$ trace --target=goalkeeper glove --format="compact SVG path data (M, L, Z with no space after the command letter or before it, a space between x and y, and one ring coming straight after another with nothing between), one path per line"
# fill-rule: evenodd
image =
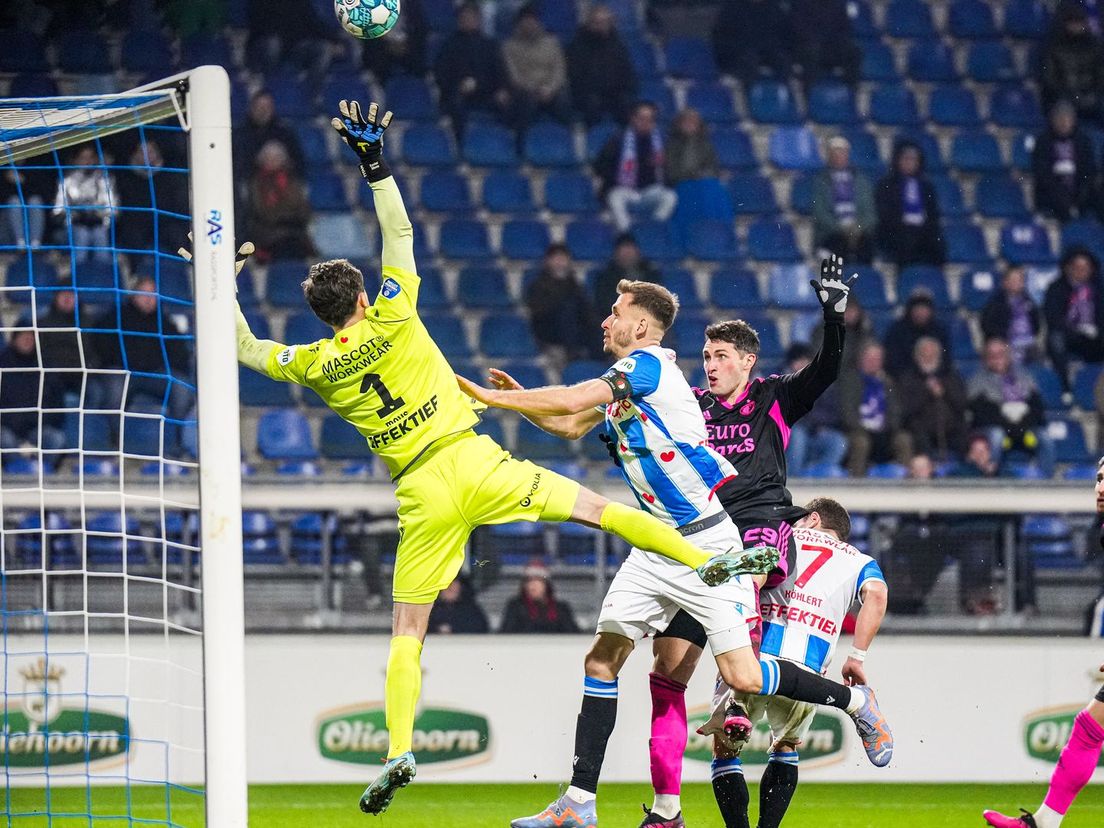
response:
M386 111L381 118L377 118L379 107L375 102L369 104L366 121L358 102L341 100L339 104L340 118L336 117L331 120L331 124L338 132L346 143L356 152L360 162L360 170L364 178L371 182L382 181L392 174L382 155L383 135L392 120L392 112Z
M254 243L246 241L238 249L235 255L235 276L239 275L246 263L248 259L255 251ZM192 263L193 255L190 246L193 241L193 237L190 231L187 236L189 244L178 248L178 254L186 261Z
M843 282L843 259L833 253L830 257L821 261L820 279L809 281L812 286L823 309L825 322L843 322L849 294L859 274L855 274L849 279Z

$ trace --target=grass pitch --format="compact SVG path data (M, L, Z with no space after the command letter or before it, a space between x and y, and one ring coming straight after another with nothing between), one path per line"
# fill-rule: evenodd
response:
M380 818L362 815L356 807L360 791L356 786L314 785L252 786L250 792L250 828L368 828L375 825L402 828L506 828L511 818L536 812L558 794L551 785L415 784L399 793L390 810ZM991 807L1013 813L1019 806L1035 808L1046 790L1040 785L808 784L801 784L784 824L788 828L982 828L981 811ZM119 828L121 815L128 814L126 791L118 788L94 788L90 796L86 789L53 789L50 794L51 819L44 816L46 797L42 790L12 788L0 795L0 824L17 828ZM140 825L202 827L202 806L195 795L173 795L171 822L167 817L164 788L132 789L129 814ZM600 814L602 828L636 828L642 817L640 803L652 801L647 784L610 784L602 786ZM684 815L689 828L719 828L722 824L708 785L696 784L684 786ZM1088 787L1072 808L1062 828L1087 828L1104 825L1104 786ZM757 788L752 786L752 825L755 821Z

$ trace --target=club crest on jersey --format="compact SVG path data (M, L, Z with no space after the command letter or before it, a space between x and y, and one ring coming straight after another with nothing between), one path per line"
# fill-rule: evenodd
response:
M285 349L278 354L277 359L278 363L282 366L287 366L293 360L296 347L292 346Z
M388 278L382 283L381 290L381 295L386 299L393 299L401 293L401 287L393 278Z
M756 406L755 401L749 399L740 409L740 414L743 416L750 416L754 411Z

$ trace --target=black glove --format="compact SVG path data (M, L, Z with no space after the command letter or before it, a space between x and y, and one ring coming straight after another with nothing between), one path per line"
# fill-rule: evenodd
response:
M253 243L248 241L243 243L238 249L235 255L235 276L239 275L241 271L244 267L248 258L255 252L255 247ZM188 240L188 244L179 248L177 252L184 260L190 263L194 257L190 246L193 241L193 237L190 231L187 236Z
M843 259L833 253L830 257L821 261L820 280L811 280L810 283L816 292L819 301L823 309L825 322L842 322L851 288L859 274L855 274L848 280L843 282Z
M377 119L379 105L373 102L368 107L367 120L365 120L358 102L341 100L339 104L340 118L336 117L331 120L332 125L346 142L357 154L360 160L360 169L363 176L371 183L383 180L390 176L391 172L382 155L383 135L392 120L392 113L388 110L381 118Z
M620 468L622 464L617 448L616 440L611 437L608 433L603 431L598 435L600 440L605 444L606 449L615 465Z

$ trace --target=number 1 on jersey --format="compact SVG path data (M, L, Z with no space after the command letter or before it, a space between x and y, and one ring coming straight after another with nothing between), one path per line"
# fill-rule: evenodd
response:
M803 544L802 548L810 551L819 553L815 559L804 569L796 579L794 584L796 588L804 588L813 577L833 556L833 550L825 547Z
M383 405L375 413L381 420L404 406L405 402L402 397L394 398L384 384L380 375L373 373L366 373L359 388L362 394L371 390L375 392Z

